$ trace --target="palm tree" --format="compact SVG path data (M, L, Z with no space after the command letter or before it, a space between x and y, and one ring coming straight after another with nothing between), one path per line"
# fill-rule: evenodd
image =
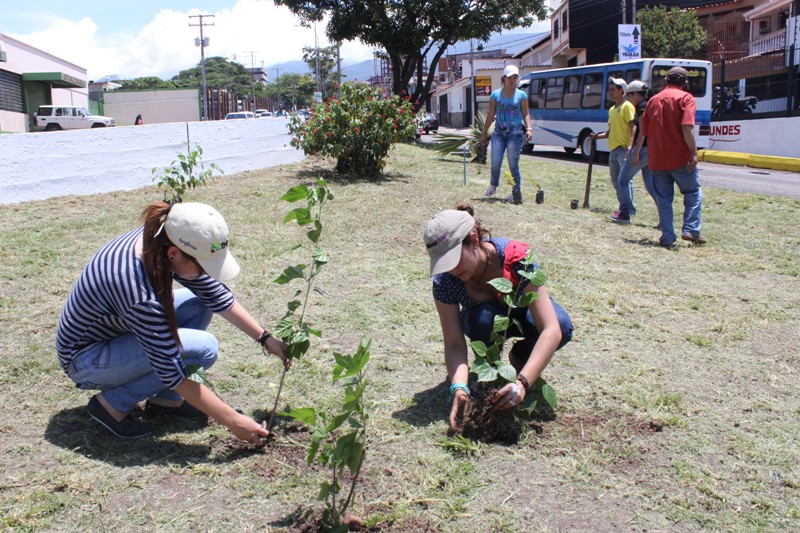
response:
M448 155L453 152L462 150L462 146L466 143L466 149L473 157L472 162L486 164L486 147L480 145L480 140L485 123L485 116L480 112L476 112L475 120L469 131L462 133L448 133L438 134L433 142L436 144L436 151L442 155ZM486 138L490 139L494 128L492 125Z

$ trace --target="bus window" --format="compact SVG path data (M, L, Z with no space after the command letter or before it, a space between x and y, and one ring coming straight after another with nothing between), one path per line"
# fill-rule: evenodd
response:
M583 80L582 109L600 109L603 98L602 90L603 86L603 73L592 73L584 75Z
M607 91L605 95L606 98L605 103L605 109L611 109L615 104L614 100L610 98L610 93ZM623 71L612 71L608 73L607 78L623 78Z
M561 107L564 85L564 77L552 77L547 79L546 108L549 109L560 109Z
M580 106L580 75L572 75L566 77L565 80L563 102L563 107L566 109L578 109Z
M632 69L626 71L625 74L624 78L627 83L629 83L634 80L641 80L641 73L640 69Z
M708 73L706 68L702 67L685 67L688 73L688 77L689 85L687 89L696 98L706 96L706 91L707 79ZM653 95L659 92L666 86L665 78L672 65L654 65L652 70L651 81L651 89Z
M539 98L541 79L533 79L530 83L528 90L529 94L529 109L535 109L539 108L538 102Z
M540 85L539 92L537 98L537 108L541 109L545 109L545 100L546 94L547 84L545 80L540 80Z

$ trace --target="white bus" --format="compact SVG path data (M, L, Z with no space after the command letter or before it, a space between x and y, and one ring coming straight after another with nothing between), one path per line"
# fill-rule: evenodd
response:
M698 148L708 146L712 105L712 67L710 62L693 60L649 58L637 60L537 71L525 75L520 79L519 87L527 92L533 133L533 143L523 146L523 152L530 152L535 144L562 146L569 153L574 153L578 148L587 159L590 153L592 132L602 132L608 130L608 110L615 104L608 96L608 77L622 78L629 82L635 79L643 81L650 90L647 96L651 96L664 89L666 72L673 66L681 66L689 72L689 90L696 100L695 132ZM608 152L607 140L599 139L596 146L597 152Z

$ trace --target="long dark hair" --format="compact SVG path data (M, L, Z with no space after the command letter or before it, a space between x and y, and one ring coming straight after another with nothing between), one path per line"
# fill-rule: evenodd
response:
M143 210L141 216L144 228L143 233L143 259L146 271L155 290L157 296L164 310L170 331L179 348L181 347L175 313L173 295L173 282L172 271L167 253L169 248L174 244L169 240L163 226L172 205L165 202L153 202Z
M491 237L491 232L483 227L480 220L475 217L473 207L469 204L460 202L456 204L455 209L460 211L464 211L471 215L475 222L474 228L477 232L480 240L483 241ZM468 244L470 241L470 237L469 234L461 244Z

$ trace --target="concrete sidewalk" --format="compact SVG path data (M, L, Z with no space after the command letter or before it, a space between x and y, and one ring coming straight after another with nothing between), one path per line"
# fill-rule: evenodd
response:
M775 170L794 172L800 172L800 158L793 158L753 154L712 150L698 150L698 160L707 162L745 166Z

